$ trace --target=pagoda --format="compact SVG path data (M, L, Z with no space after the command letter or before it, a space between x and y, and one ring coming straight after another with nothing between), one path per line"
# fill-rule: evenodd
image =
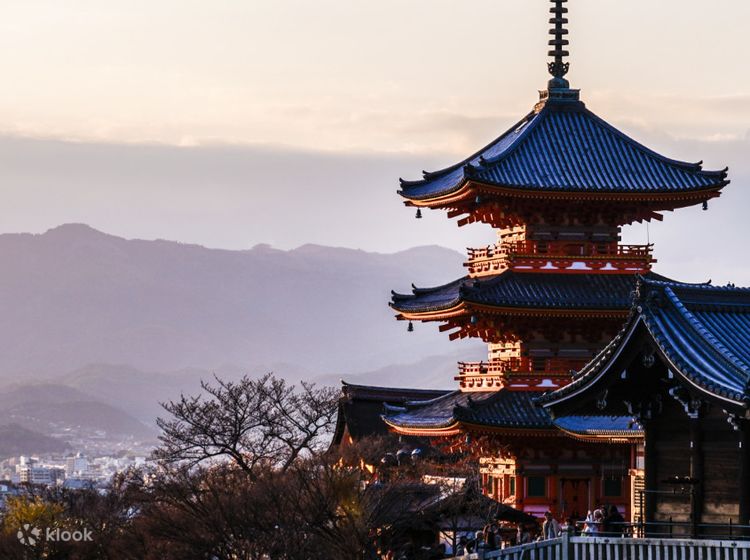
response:
M440 171L425 172L419 181L402 181L399 193L420 219L424 209L443 210L461 226L481 222L496 228L497 240L489 246L468 250L467 275L443 286L413 289L411 294L392 293L391 306L412 331L414 322L437 322L451 340L475 336L488 344L487 361L458 363L457 390L435 399L387 406L383 419L398 434L440 437L490 438L479 454L486 483L510 485L497 495L521 502L530 495L530 479L523 478L524 490L514 483L522 463L554 477L534 491L545 498L540 504L552 506L565 494L559 469L566 464L580 474L585 463L599 494L589 491L586 500L591 505L603 493L605 463L638 467L639 453L634 445L623 445L643 437L641 429L628 417L611 418L606 426L601 418L570 418L554 421L533 403L541 393L568 385L573 371L581 368L617 334L628 316L638 276L657 281L668 280L652 272L653 246L621 244L621 228L632 223L663 219L663 212L694 205L707 205L728 183L727 170L705 171L701 164L669 159L642 145L591 112L565 78L568 71L567 0L551 0L550 80L531 111L498 138L461 162ZM575 437L582 448L563 450L559 437ZM528 446L532 435L548 440L546 444ZM598 442L610 444L591 450Z

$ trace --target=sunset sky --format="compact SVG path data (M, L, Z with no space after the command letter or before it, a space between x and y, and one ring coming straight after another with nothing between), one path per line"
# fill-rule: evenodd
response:
M456 248L491 242L492 232L480 226L463 231L434 211L418 223L395 195L398 177L417 178L423 168L432 169L456 162L504 131L532 107L546 81L548 1L544 0L441 0L317 1L69 0L65 2L34 0L4 3L0 25L0 175L4 201L0 209L0 232L40 232L65 222L82 222L123 237L164 238L228 248L248 248L262 241L284 249L311 242L387 252L430 242ZM698 281L710 270L715 280L750 283L750 266L731 257L746 248L750 139L750 51L746 29L750 13L748 0L687 1L669 0L570 0L571 80L590 109L647 145L679 160L704 160L707 168L730 166L731 185L707 213L689 209L666 217L665 224L632 227L625 239L656 241L663 272ZM720 236L733 238L718 252L712 245Z

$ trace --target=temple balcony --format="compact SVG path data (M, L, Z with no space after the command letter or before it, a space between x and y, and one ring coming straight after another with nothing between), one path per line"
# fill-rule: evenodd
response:
M571 372L581 368L587 363L589 359L552 358L541 359L523 357L481 362L458 362L459 369L458 374L454 379L459 382L460 389L465 392L507 389L548 391L564 386L571 380Z
M468 250L468 261L463 265L468 268L470 277L494 275L509 269L521 272L588 273L592 272L609 273L647 273L655 261L652 254L652 245L625 245L614 242L599 243L584 241L527 241L506 242L484 248Z

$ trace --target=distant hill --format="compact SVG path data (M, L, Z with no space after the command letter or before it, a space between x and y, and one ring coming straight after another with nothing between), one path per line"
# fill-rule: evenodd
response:
M195 368L191 368L168 373L145 372L132 367L123 365L91 364L58 378L58 382L76 390L80 394L86 394L89 398L123 410L145 424L153 427L157 417L166 415L159 403L179 399L180 393L192 395L200 392L200 379L211 380L214 374L227 379L237 379L243 374L242 370L225 368L214 372Z
M159 403L178 399L181 392L192 395L200 392L201 378L211 382L214 374L225 379L234 380L246 373L240 368L222 368L212 371L196 368L191 368L165 373L145 372L129 366L101 364L91 364L56 379L56 383L74 389L76 394L85 394L90 398L120 409L149 426L153 426L157 417L166 415ZM455 386L456 364L458 360L483 359L486 355L486 349L481 346L457 349L451 353L432 356L409 363L394 364L359 374L342 373L314 376L308 379L320 385L339 387L341 379L357 384L396 386L408 386L422 388L451 388ZM298 380L299 374L280 364L263 368L263 372L272 372L295 384Z
M68 447L67 443L61 440L46 436L23 427L17 424L9 424L7 425L0 425L0 460L15 456L36 454L57 453L65 451Z
M436 353L435 347L449 348L446 337L427 327L408 334L387 306L392 288L406 291L411 281L424 285L443 283L463 274L461 254L439 247L422 247L394 254L377 254L354 250L308 245L286 252L263 245L244 251L218 250L166 241L127 240L74 224L57 227L42 235L0 234L0 306L4 315L0 325L0 380L55 377L92 363L125 364L142 371L212 371L223 367L256 375L270 370L293 379L367 372L396 363L412 362ZM83 371L73 385L85 392L87 382ZM178 377L151 380L158 386L171 385ZM115 392L116 380L110 388L100 386L94 393ZM114 376L137 375L126 368Z
M486 348L479 346L474 346L469 348L462 348L451 353L430 356L414 362L394 364L371 371L354 375L332 376L325 376L315 379L316 382L331 385L339 385L342 379L351 384L432 389L457 389L457 383L453 380L457 373L457 361L486 360Z
M0 388L0 424L19 424L36 432L53 433L105 431L108 436L132 436L145 439L152 439L157 435L155 431L118 407L100 401L74 388L58 384L40 383L34 384L13 385Z

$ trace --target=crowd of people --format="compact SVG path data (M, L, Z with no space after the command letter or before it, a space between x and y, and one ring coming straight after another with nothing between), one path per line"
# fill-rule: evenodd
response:
M615 537L624 535L628 529L624 518L615 505L603 504L592 511L588 511L585 519L581 520L575 516L567 518L562 525L557 521L549 511L545 513L545 521L542 528L542 539L555 538L565 531L569 532L574 535L591 536L608 536Z
M609 536L614 537L623 536L627 530L627 526L624 518L615 505L603 505L592 511L588 512L581 529L581 534L585 536Z
M506 523L496 522L485 525L484 529L460 537L451 556L469 558L471 554L482 552L487 553L501 548L557 538L566 532L571 535L582 536L593 536L619 537L627 535L628 524L616 506L604 504L587 513L585 518L575 514L565 519L562 523L549 511L545 512L543 522L520 523L514 528ZM424 554L419 558L444 558L446 545L442 544L438 548L427 550L423 549ZM390 552L384 557L388 560L416 557L411 555L401 556Z
M515 534L509 539L507 533L495 524L490 524L471 537L463 536L458 543L456 555L469 554L476 552L497 550L505 544L510 545L526 544L536 541L558 538L563 532L568 532L573 535L594 536L624 536L627 526L624 518L615 505L603 504L592 511L588 511L586 518L582 520L576 516L568 517L562 524L555 518L551 511L546 511L541 527L537 524L519 524Z
M498 550L501 546L503 539L502 530L498 524L487 524L484 529L476 532L473 537L462 536L459 540L456 550L456 556L466 555L481 551L488 552Z

